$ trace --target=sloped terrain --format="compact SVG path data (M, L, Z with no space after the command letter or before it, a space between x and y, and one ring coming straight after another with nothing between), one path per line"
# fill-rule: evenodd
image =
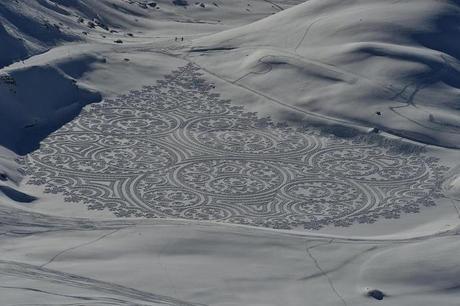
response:
M26 3L17 1L5 1L0 4L0 19L1 23L0 30L0 37L2 41L0 48L0 67L6 66L16 61L25 59L31 55L42 52L62 42L69 42L78 40L78 37L64 30L61 22L56 18L51 18L54 14L50 16L41 12L36 10L33 5L37 2ZM63 13L67 15L69 13L65 11L60 11L55 14ZM49 4L42 7L49 8ZM44 5L49 2L43 1Z
M0 3L0 69L0 106L0 129L4 131L0 137L0 144L20 154L25 154L38 147L39 142L47 135L77 115L84 105L101 100L100 94L111 94L123 87L131 88L145 84L142 80L158 73L146 54L152 49L158 51L165 47L174 48L184 43L184 36L219 31L236 24L246 23L281 10L276 5L262 1L256 1L248 9L236 1L234 5L218 2L202 2L195 4L180 5L169 1L150 2L146 1L108 0L99 1L91 0L74 1L68 0L33 0L29 1L8 1ZM100 72L110 74L109 78L99 76ZM131 82L124 75L131 71ZM117 76L121 76L119 82L113 82ZM91 79L83 85L85 77ZM129 57L135 57L131 63ZM254 15L251 10L258 11Z
M460 141L460 104L460 42L452 37L460 37L460 5L458 1L400 1L394 2L349 0L345 1L317 1L313 0L249 25L197 39L193 43L191 58L213 72L231 82L265 94L299 111L320 114L370 127L376 127L397 135L425 143L458 148Z
M62 71L50 66L33 66L15 70L2 76L3 80L0 80L0 106L3 110L0 114L0 130L4 133L0 140L0 144L22 154L37 148L40 140L75 116L85 104L99 101L101 98L99 94L76 84L75 80ZM73 61L73 65L79 66L84 65L84 61Z
M371 305L379 303L403 306L457 305L460 293L458 242L460 212L459 119L459 1L309 0L197 0L34 0L0 2L0 237L0 300L2 305L345 305Z
M135 36L149 36L153 34L158 37L169 35L186 35L207 32L215 32L232 26L245 24L281 10L281 6L260 0L247 5L245 1L240 0L229 3L220 0L196 2L190 3L186 1L180 2L165 0L158 1L108 0L32 0L30 1L3 1L0 5L0 37L2 41L0 48L0 68L17 61L45 51L64 43L88 41L103 41L107 38L126 39ZM288 7L297 3L293 1L282 5ZM113 39L107 39L106 42L113 42Z

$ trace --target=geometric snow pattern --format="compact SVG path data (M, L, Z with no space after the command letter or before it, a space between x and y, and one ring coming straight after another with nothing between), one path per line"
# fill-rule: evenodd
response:
M80 115L44 140L40 148L23 159L27 184L44 185L46 192L63 194L66 201L86 204L89 209L98 210L108 209L120 217L177 218L196 220L207 220L284 229L298 228L317 229L327 225L349 226L355 223L371 223L380 218L398 218L401 214L418 212L421 207L435 205L435 199L441 196L439 183L445 169L435 158L425 156L421 150L406 153L393 143L371 141L360 138L345 139L327 135L314 128L293 128L244 111L243 107L231 105L230 101L220 99L218 94L212 92L213 87L202 78L198 68L190 64L167 76L157 83L118 97L85 107Z

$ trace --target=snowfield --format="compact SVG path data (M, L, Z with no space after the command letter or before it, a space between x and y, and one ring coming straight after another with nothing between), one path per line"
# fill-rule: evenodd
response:
M280 100L299 111L318 113L368 126L374 126L394 134L425 143L458 148L460 143L458 125L460 89L459 69L460 47L454 38L460 36L460 10L457 1L399 1L392 3L381 1L327 1L309 1L254 23L194 40L192 50L204 50L196 57L191 58L218 75L236 84L259 91L276 100Z
M361 0L231 0L190 1L186 0L17 0L0 2L0 305L372 305L380 302L395 305L457 305L460 297L459 227L460 209L460 42L460 1L410 0L403 1Z

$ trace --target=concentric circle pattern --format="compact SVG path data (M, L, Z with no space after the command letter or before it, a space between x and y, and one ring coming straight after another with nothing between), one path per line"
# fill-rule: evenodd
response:
M273 166L269 163L251 160L236 160L222 159L220 160L202 160L190 162L184 166L180 167L175 176L175 181L187 188L193 189L209 195L227 197L235 197L239 198L260 196L267 193L273 193L283 184L283 174L278 168Z
M373 223L379 218L398 218L403 213L418 212L422 206L432 206L440 195L439 181L446 169L438 160L425 156L423 150L407 150L407 146L375 140L343 139L325 135L314 129L294 129L248 112L211 92L212 86L203 79L195 66L187 65L157 83L101 103L87 106L78 118L63 127L43 141L41 148L23 159L28 184L43 185L46 192L64 195L65 201L81 203L90 209L107 210L121 217L165 217L217 221L285 229L299 228L318 229L328 225L349 226L355 223Z

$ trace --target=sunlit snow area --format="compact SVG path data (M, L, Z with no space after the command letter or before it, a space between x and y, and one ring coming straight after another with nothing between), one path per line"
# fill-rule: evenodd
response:
M460 300L460 162L460 1L456 0L203 0L0 0L0 305L258 305L356 306L361 305L458 305Z

